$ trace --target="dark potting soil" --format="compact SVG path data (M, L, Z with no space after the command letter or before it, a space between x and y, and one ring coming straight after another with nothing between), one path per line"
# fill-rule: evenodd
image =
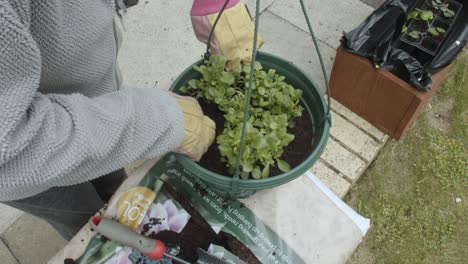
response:
M431 39L423 39L423 41L421 43L422 46L430 51L435 52L437 51L438 47L438 43Z
M211 244L214 243L224 247L240 258L248 263L260 263L252 252L243 244L233 236L226 236L221 232L220 234L216 234L211 227L200 214L192 205L186 193L178 191L173 188L167 183L165 187L170 195L184 208L191 217L189 221L180 234L170 231L164 231L157 234L152 234L148 237L163 241L169 248L180 247L180 252L177 256L189 262L195 262L198 258L197 249L200 248L206 251Z
M216 244L222 246L229 251L238 257L242 260L249 264L261 264L261 263L249 249L245 247L242 243L233 236L231 234L221 231L216 238L215 243Z
M292 168L296 167L308 157L312 151L313 128L306 110L304 110L302 116L296 119L296 125L293 129L288 129L288 132L295 135L295 139L285 148L281 158L289 164ZM221 161L220 154L217 144L213 143L210 147L199 163L199 165L211 171L221 175L230 175L226 166L226 164ZM203 110L204 114L211 118L216 124L216 136L220 135L224 128L224 113L218 109L218 107L214 104L207 103L205 100L199 99L199 102ZM282 173L276 165L270 169L270 177L278 175Z

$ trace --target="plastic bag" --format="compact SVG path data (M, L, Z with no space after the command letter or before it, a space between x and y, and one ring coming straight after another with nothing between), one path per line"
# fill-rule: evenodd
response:
M431 74L451 63L463 48L468 39L468 1L456 1L464 5L451 26L445 38L435 54L429 54L409 46L401 41L400 37L408 14L416 8L421 6L427 0L393 0L387 2L372 13L366 20L353 30L344 34L341 41L345 49L352 53L369 58L376 66L389 71L409 83L413 85L420 90L428 90L432 87Z
M191 263L196 263L196 255L194 251L198 247L228 263L286 263L290 264L313 263L344 263L361 241L369 226L369 220L362 217L346 205L313 175L309 173L294 181L274 189L265 190L245 199L232 201L217 194L178 163L171 153L155 164L150 161L146 162L129 177L140 180L138 186L129 185L118 192L111 202L105 216L117 220L142 234L151 236L164 242L168 248L168 252ZM99 264L133 264L137 263L145 264L173 263L168 257L158 261L148 259L140 253L130 248L122 246L97 234L90 241L86 249L76 263Z

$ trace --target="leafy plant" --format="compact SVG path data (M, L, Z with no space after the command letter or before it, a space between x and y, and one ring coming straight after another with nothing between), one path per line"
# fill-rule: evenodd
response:
M428 5L435 11L441 11L440 8L443 4L443 1L441 0L428 0L426 1L427 5Z
M285 147L294 140L294 135L288 133L287 129L295 126L294 119L302 115L303 108L299 104L303 92L284 82L285 77L280 75L273 69L264 71L260 62L255 62L255 67L249 116L246 126L244 146L240 162L242 171L241 176L245 179L251 177L256 179L269 177L270 168L276 164L280 170L284 172L290 170L290 166L280 158ZM180 90L197 98L202 98L208 102L216 104L220 110L224 113L225 123L223 132L216 139L222 160L226 163L230 173L234 173L239 147L249 79L251 66L238 64L234 65L231 71L226 71L226 59L219 55L212 55L203 65L193 67L202 75L201 79L190 80L187 85Z
M407 23L412 20L416 20L426 22L427 26L430 27L429 22L434 19L434 15L432 11L428 10L423 10L416 8L416 9L409 13L407 17ZM405 24L402 29L402 32L407 34L408 35L410 39L417 40L421 39L422 32L419 31L415 29L409 29Z
M440 27L431 27L428 29L428 33L429 33L434 37L439 37L441 36L446 32L445 29L444 29Z
M420 20L428 22L434 19L434 15L432 11L428 10L423 10L416 8L416 9L409 13L407 17L407 21L414 19Z
M449 18L453 17L455 16L455 12L454 11L449 9L448 6L449 5L442 5L440 10L443 12L444 17Z
M455 12L447 7L449 6L448 4L444 4L441 0L432 0L429 2L428 0L428 2L433 9L440 11L443 15L444 17L449 18L453 17L455 16Z
M421 36L421 33L419 31L413 30L408 32L407 31L407 35L412 39L415 40L419 40Z
M430 4L433 8L437 8L440 6L438 5L442 5L444 3L440 0L431 0L430 3Z
M446 29L439 27L434 27L430 25L430 21L434 20L434 15L432 11L428 10L422 10L417 8L409 13L407 17L407 21L416 20L425 22L428 28L427 32L433 37L439 37L446 33ZM410 38L414 40L418 40L421 38L422 32L414 29L409 29L405 24L402 29L402 32L407 34ZM436 6L443 3L439 0L432 0L431 5Z

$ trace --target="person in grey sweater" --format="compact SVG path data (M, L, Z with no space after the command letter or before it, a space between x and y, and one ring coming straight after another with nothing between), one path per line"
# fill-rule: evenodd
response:
M0 201L48 221L64 238L69 239L86 223L90 216L102 208L126 176L121 167L138 160L158 158L170 151L178 151L198 161L214 139L214 123L203 114L197 102L191 98L175 96L168 92L157 89L142 89L123 86L116 64L119 36L115 23L116 3L112 0L77 0L73 1L51 0L0 0Z

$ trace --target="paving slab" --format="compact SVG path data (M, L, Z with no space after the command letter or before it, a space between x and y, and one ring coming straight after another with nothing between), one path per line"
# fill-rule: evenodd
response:
M0 239L0 259L2 264L18 264L18 262L12 254L6 245Z
M329 167L319 160L311 169L312 172L328 187L337 195L341 198L345 196L349 189L351 185L348 181L344 179L343 175L334 171Z
M384 143L388 140L389 136L384 133L356 114L332 98L331 103L332 110L333 110L347 120L368 133L373 137L380 143Z
M386 1L384 0L360 0L364 3L374 8L376 8L383 4Z
M271 53L293 63L306 73L318 85L323 93L325 90L324 79L319 62L316 51L309 34L292 25L285 20L266 10L261 16L260 25L260 31L265 42L261 50L267 52ZM335 51L331 48L323 43L319 43L319 47L323 57L326 70L329 76L334 61Z
M91 225L85 225L70 241L67 245L63 248L52 258L46 263L51 264L63 264L65 259L69 258L76 259L82 255L93 236L96 234L96 231L89 226Z
M68 243L48 224L28 214L24 214L0 236L11 252L21 264L32 264L45 263Z
M131 87L168 89L176 77L197 60L201 59L207 47L198 41L193 31L190 16L191 4L185 1L146 1L140 3L136 6L129 8L125 18L125 29L123 42L119 52L119 66L123 74L125 85ZM255 0L245 1L252 13L255 11ZM262 1L261 10L266 9L275 0Z
M375 140L367 134L361 130L353 124L343 118L339 115L332 111L331 113L332 119L331 136L332 136L343 144L348 148L362 157L368 162L372 161L375 157L380 149L382 144Z
M331 166L349 179L354 182L358 179L368 165L366 162L334 140L335 139L330 138L327 145L325 150L321 157L325 162L326 164Z
M189 14L192 5L186 1L149 1L143 2L129 9L125 17L126 31L123 32L124 37L122 45L119 52L119 58L118 62L124 78L124 84L131 87L168 89L173 80L184 70L197 60L203 55L205 48L203 44L199 43L195 36L193 31Z
M317 37L329 45L336 48L340 45L339 41L342 35L342 32L351 30L362 22L374 9L358 0L329 0L325 1L315 0L306 0L305 3L314 30ZM309 32L306 24L299 1L276 1L268 10L281 17L303 30Z
M309 177L308 173L288 183L271 189L263 190L248 198L242 200L249 209L278 235L303 258L305 263L345 263L362 239L362 233L356 229L353 230L353 225L336 210L337 206L327 199L323 199L322 194L318 187ZM360 239L355 240L356 236Z
M21 211L6 205L0 203L0 235L19 218L19 217L24 214Z

